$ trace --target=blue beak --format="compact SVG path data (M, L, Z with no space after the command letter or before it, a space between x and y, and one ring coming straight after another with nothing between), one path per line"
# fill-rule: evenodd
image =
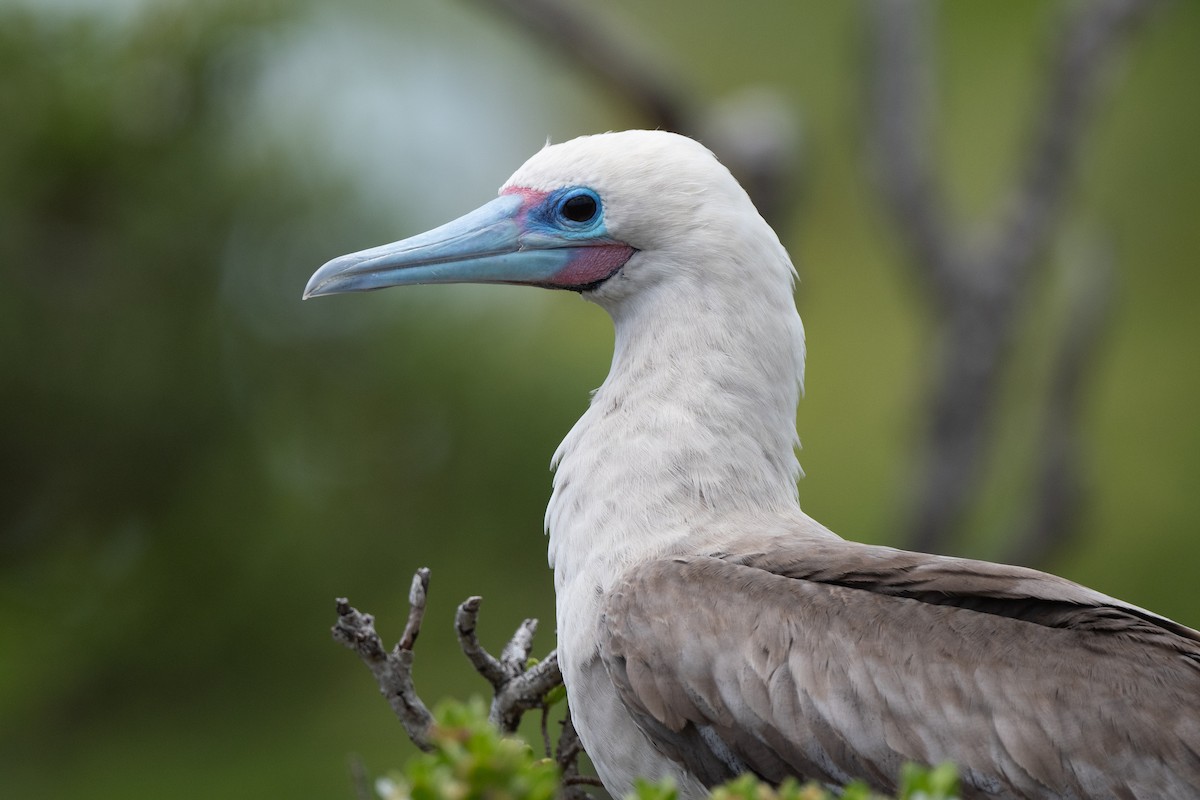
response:
M507 283L580 290L589 288L615 273L634 251L630 247L607 237L602 230L583 235L540 222L539 208L532 205L545 199L517 193L502 195L465 216L427 232L397 242L335 258L318 269L308 281L303 298L332 294L373 290L400 285L448 283Z

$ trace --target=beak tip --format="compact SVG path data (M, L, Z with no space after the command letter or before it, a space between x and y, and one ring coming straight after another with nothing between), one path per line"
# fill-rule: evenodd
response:
M336 272L331 275L330 264L326 264L315 272L309 279L302 293L302 300L307 300L330 293L329 288L337 285L337 281L332 279L336 277Z

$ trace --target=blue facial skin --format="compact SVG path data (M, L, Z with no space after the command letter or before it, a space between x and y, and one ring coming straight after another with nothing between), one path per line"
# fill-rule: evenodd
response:
M570 187L551 192L543 201L529 209L525 222L527 234L544 235L567 241L585 241L591 239L602 239L609 243L604 223L603 204L598 194L587 187ZM589 200L594 204L594 212L586 219L572 219L568 210L568 203Z
M597 193L586 187L569 187L546 194L519 191L505 194L458 219L427 232L394 243L342 256L323 265L310 279L304 293L305 298L337 293L367 291L399 285L442 283L511 283L572 288L555 279L583 255L581 249L622 244L608 237L604 224L603 205Z

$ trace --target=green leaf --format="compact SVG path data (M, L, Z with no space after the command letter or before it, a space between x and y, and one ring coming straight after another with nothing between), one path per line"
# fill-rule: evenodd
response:
M654 782L640 778L635 781L633 793L628 796L626 800L676 800L678 794L676 785L673 779L667 777Z
M552 761L538 757L524 740L502 736L488 721L486 708L482 700L475 698L470 703L444 702L434 712L435 724L430 734L435 751L417 756L407 764L402 774L391 776L377 784L377 790L387 800L553 800L559 785L558 767Z
M953 800L959 796L958 771L952 763L947 762L932 768L928 768L908 762L902 767L900 785L898 793L899 800Z
M559 788L559 770L552 760L538 757L524 740L502 736L488 720L486 704L478 697L467 703L443 702L434 712L435 723L430 735L435 751L412 758L401 773L390 773L376 781L376 791L382 800L554 800ZM789 777L777 787L752 775L743 775L711 790L712 800L886 800L861 782L854 782L837 794L814 782L802 783ZM896 798L903 800L955 800L958 796L958 774L954 765L947 763L931 768L909 763L902 768ZM678 787L671 778L656 780L638 779L626 800L678 800Z

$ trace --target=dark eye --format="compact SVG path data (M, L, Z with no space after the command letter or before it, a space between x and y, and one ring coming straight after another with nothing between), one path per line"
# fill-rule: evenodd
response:
M598 209L597 199L589 193L580 193L567 198L561 203L560 210L562 216L571 221L580 223L589 221L596 216Z

